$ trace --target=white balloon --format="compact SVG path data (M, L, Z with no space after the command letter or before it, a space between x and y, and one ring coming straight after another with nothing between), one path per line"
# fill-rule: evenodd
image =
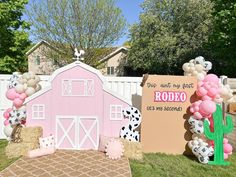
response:
M191 150L193 146L193 142L191 141L188 142L188 146Z
M26 83L24 83L23 86L24 86L24 90L26 90L28 87Z
M204 68L207 72L208 71L212 69L212 63L208 61L204 62Z
M198 145L199 144L198 140L193 140L193 145Z
M195 67L193 66L191 67L190 68L190 72L191 72L195 71Z
M29 73L24 73L22 77L27 80L31 79L30 78L30 77Z
M40 90L41 90L41 85L39 84L37 84L35 89L36 91L36 92Z
M29 73L30 79L34 79L35 77L35 73L31 71Z
M40 77L37 75L35 75L35 77L36 83L40 82Z
M189 63L189 67L194 67L195 66L194 63Z
M188 62L190 63L194 63L195 62L194 59L192 59Z
M183 70L186 71L187 71L189 67L189 63L184 63L182 67Z
M200 64L196 64L195 67L196 71L201 72L204 70L203 66Z
M205 60L204 57L200 56L198 57L197 57L193 60L195 60L195 64L199 64L204 65Z
M205 76L203 73L198 73L197 78L199 81L203 80Z
M199 73L195 70L195 72L194 70L192 74L194 75L192 76L197 76L198 74Z
M28 87L25 92L26 95L29 96L30 96L35 93L35 89L32 87Z
M6 126L5 125L3 132L4 130L4 134L8 137L10 137L13 130L13 129L10 124Z
M31 79L27 81L28 88L29 87L35 87L37 82L35 79Z
M15 89L18 94L19 92L19 94L24 92L25 91L24 86L25 85L19 84L17 85L16 85Z

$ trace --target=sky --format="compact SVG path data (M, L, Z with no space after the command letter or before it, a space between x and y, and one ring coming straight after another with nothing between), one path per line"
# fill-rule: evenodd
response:
M121 38L120 39L115 45L120 46L126 41L128 40L128 30L129 26L139 21L139 15L142 9L141 10L140 3L141 5L144 0L117 0L117 6L121 9L123 14L126 19L128 24L127 29L126 35Z
M123 16L125 17L127 21L127 25L126 34L117 41L114 45L115 46L121 46L124 42L128 40L128 32L129 26L139 21L139 15L141 11L142 10L140 6L143 2L145 0L117 0L117 5L122 11ZM23 16L23 18L26 18L26 16Z

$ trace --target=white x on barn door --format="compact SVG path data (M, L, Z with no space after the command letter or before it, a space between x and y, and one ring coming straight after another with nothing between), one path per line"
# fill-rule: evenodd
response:
M57 116L56 119L56 146L57 148L70 149L76 149L76 116Z
M98 149L99 139L99 132L98 121L96 117L80 117L78 120L79 127L78 131L79 141L78 147L79 145L79 149L89 149L89 145L87 145L86 144L87 141L87 144L91 143L90 144L90 146L94 147L91 149ZM84 132L84 133L82 136L81 133Z
M93 149L97 150L98 149L99 139L99 126L97 117L90 117L70 116L57 116L56 119L56 144L57 148L62 149L78 149L82 150L89 149Z

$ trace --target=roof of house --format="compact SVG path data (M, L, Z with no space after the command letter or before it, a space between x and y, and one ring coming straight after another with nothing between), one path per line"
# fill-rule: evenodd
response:
M90 72L91 72L97 75L100 80L102 81L103 85L103 90L119 99L125 102L130 105L131 105L131 102L127 99L116 93L115 93L108 88L107 88L105 84L106 82L105 78L101 73L100 71L86 64L79 61L76 61L70 64L60 68L55 71L54 71L49 80L50 84L56 77L56 76L65 71L73 68L79 66ZM41 95L42 95L52 89L52 87L51 85L37 92L31 96L26 99L25 103L27 103Z
M40 46L43 44L47 45L51 47L53 47L46 41L43 40L34 45L31 49L26 52L27 57L29 55Z
M123 46L121 47L120 47L115 50L111 53L100 60L100 62L103 62L109 59L120 52L123 51L127 52L128 50L129 49Z

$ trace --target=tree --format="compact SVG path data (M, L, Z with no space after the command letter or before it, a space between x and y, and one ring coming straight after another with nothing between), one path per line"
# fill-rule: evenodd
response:
M98 48L104 48L111 45L122 36L126 23L124 18L121 13L121 11L115 4L115 0L43 0L41 1L32 1L27 12L29 19L33 27L32 31L36 39L41 40L45 40L58 49L63 57L63 59L67 59L68 63L72 59L75 46L79 49L83 49L86 51L85 62L95 67L98 63L98 57L96 52Z
M28 0L1 0L0 3L0 73L11 73L15 71L25 72L27 69L27 61L25 57L26 48L30 45L30 41L28 39L28 33L25 31L29 29L29 25L26 21L22 20L23 11Z
M173 0L145 0L142 5L143 11L140 17L140 22L132 26L130 30L130 38L131 48L128 54L128 62L129 66L137 70L141 70L143 72L163 74L182 74L182 64L187 60L191 59L191 57L198 55L204 43L208 41L208 38L211 33L212 23L212 17L211 15L213 6L210 0L183 0L179 1Z
M208 49L210 52L211 57L213 58L214 64L218 66L217 68L216 66L216 72L221 75L226 75L230 77L236 77L236 73L234 68L236 67L236 59L235 61L236 55L236 4L235 0L211 0L214 4L214 12L213 10L214 24L213 33L210 37L210 39L208 45Z

